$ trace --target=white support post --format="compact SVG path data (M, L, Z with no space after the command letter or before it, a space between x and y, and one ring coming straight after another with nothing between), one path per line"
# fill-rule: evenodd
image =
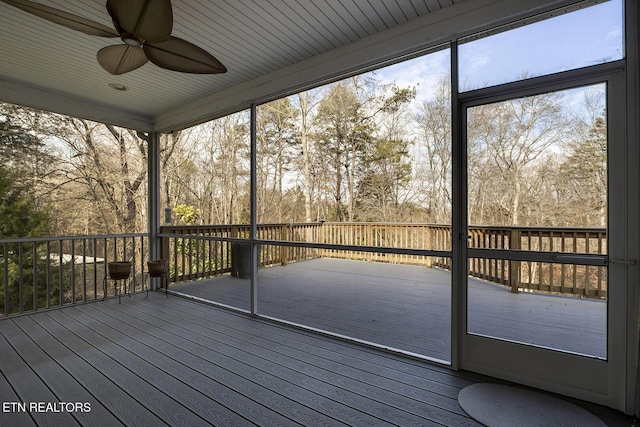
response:
M259 256L258 245L255 241L257 234L257 173L256 169L257 159L257 138L256 134L257 130L257 111L256 104L252 103L250 111L250 154L251 158L250 163L250 225L251 263L251 312L254 316L258 314L258 304L257 283Z
M452 192L453 196L452 211L452 258L451 262L452 272L451 295L452 299L451 326L451 365L453 369L460 369L463 341L463 336L466 332L466 299L467 263L466 259L467 241L467 213L466 184L466 144L464 134L464 125L458 95L459 90L458 71L458 44L455 40L450 45L451 67L451 117L452 139Z
M158 235L160 231L160 165L159 133L155 132L149 132L148 137L148 211L149 249L149 260L158 259L160 256L161 243ZM150 279L149 287L154 291L157 287L158 280Z

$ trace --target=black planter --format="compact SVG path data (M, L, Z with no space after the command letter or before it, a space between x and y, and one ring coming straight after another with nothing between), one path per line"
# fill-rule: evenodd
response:
M249 279L251 276L251 243L231 243L231 275L243 279ZM260 246L258 246L258 258L260 253Z

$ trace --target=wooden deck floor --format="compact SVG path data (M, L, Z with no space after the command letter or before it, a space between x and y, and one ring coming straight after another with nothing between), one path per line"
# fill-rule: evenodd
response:
M451 360L450 348L451 324L451 276L449 272L425 267L331 259L317 259L281 266L259 269L258 310L260 314L362 340L447 362ZM475 279L469 279L469 330L475 333L605 358L606 356L606 301L526 293L513 294L506 288ZM226 275L212 279L172 285L170 289L185 294L246 310L250 308L250 281Z
M172 296L167 300L162 293L151 292L146 300L143 293L123 298L121 305L114 299L0 320L0 399L3 405L0 420L2 426L242 426L286 426L293 425L316 426L429 426L477 426L459 407L456 396L463 387L485 378L428 364L208 305ZM611 426L627 425L620 415L601 407L585 405Z

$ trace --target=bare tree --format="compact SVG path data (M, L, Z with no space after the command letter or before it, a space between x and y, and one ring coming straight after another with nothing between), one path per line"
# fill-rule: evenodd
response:
M65 159L67 179L63 184L68 188L71 183L79 184L81 191L77 196L90 202L93 211L99 214L99 228L111 232L133 232L143 228L139 206L141 202L142 190L147 178L147 145L146 136L130 130L73 118L65 118L60 124L65 127L59 128L56 137L64 144L66 155Z
M451 223L451 216L452 196L451 192L452 184L451 119L450 85L449 80L443 78L437 86L432 98L421 103L415 115L415 120L418 125L420 143L416 151L416 174L415 179L420 183L420 187L427 213L427 220L439 223Z
M312 222L312 198L318 186L314 179L315 175L312 172L313 165L316 160L314 154L312 143L311 143L315 117L314 113L319 102L317 96L321 91L305 91L297 94L297 103L299 110L298 119L298 136L300 143L302 162L302 174L304 182L304 196L305 222ZM320 219L321 215L317 214L315 219Z
M567 210L563 221L575 225L605 227L607 223L607 127L605 105L606 98L603 91L593 89L585 94L584 101L584 114L576 116L572 130L572 137L567 144L568 154L565 161L559 166L559 175L558 180L565 192L566 204L571 204L572 208Z
M551 146L559 146L565 138L568 130L568 121L561 105L561 94L550 93L521 98L503 102L478 106L468 110L468 117L469 201L470 207L477 213L470 217L471 222L488 220L497 225L527 225L527 218L521 218L523 207L523 199L529 190L531 168ZM490 209L490 217L482 218Z

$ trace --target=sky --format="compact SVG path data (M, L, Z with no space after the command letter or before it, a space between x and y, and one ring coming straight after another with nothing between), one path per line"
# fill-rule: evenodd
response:
M623 58L622 0L611 0L606 2L507 31L461 44L459 50L460 79L462 87L477 88L512 81L523 75L538 76ZM385 83L394 81L402 87L415 86L419 88L418 99L429 99L429 90L443 76L449 76L450 56L447 49L378 70L376 74Z
M561 14L554 17L460 44L459 49L460 84L463 89L475 89L515 81L524 75L534 77L587 66L624 58L622 0L610 0L592 6ZM380 69L375 72L381 83L395 83L401 87L418 87L417 96L411 107L415 108L422 102L430 99L433 94L432 90L442 78L450 75L450 49L445 49ZM602 84L562 91L563 103L569 115L586 117L585 96L589 91L598 91L604 95L605 88Z

